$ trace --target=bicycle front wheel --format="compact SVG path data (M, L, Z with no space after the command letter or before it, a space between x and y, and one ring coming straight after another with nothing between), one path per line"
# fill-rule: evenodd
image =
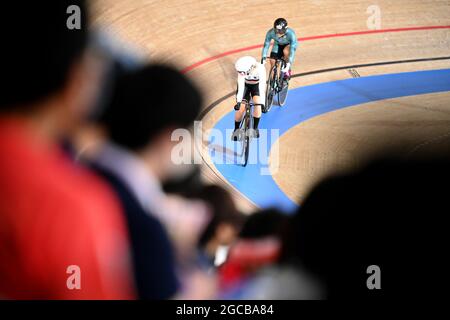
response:
M284 106L285 103L287 98L288 92L289 82L285 80L283 80L283 83L282 90L278 91L277 96L278 101L278 105L281 107Z
M246 135L243 141L244 147L244 153L243 166L245 167L247 165L249 156L249 152L250 140L248 136L249 135Z
M275 94L275 90L274 85L275 85L274 68L271 68L269 75L268 82L267 80L266 95L266 112L269 112L271 108L273 103L273 99Z
M242 166L246 166L248 162L249 154L249 148L250 144L249 131L251 124L250 117L248 113L246 113L243 122L243 128L242 126L243 132L243 136L241 141L242 145L242 155L243 153L242 162Z

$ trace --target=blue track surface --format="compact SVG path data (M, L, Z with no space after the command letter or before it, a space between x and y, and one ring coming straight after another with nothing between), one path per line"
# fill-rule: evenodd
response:
M331 82L303 87L290 90L286 105L281 108L274 106L268 114L263 115L260 124L261 129L279 128L279 136L298 124L311 118L328 112L365 103L393 98L439 92L450 91L450 69L440 70L412 72L357 78ZM254 164L249 163L245 168L235 164L239 161L235 155L239 143L233 143L230 138L234 120L234 111L230 112L220 119L214 128L225 134L225 139L213 134L209 138L209 149L212 160L218 170L230 183L255 204L263 208L276 206L288 212L296 209L297 205L288 198L278 186L270 175L263 175L261 170L267 170L267 162L270 150L277 137L270 138L263 136L258 140L253 140L250 147L250 159ZM267 140L269 147L262 147ZM258 157L260 161L255 161Z

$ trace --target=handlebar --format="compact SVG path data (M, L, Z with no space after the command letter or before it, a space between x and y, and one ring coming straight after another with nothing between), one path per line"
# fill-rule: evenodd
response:
M267 57L264 58L266 59L262 58L261 61L262 62L264 60L271 59L277 61L275 62L281 61L285 63L288 63L282 58L273 58L269 56Z
M241 103L248 103L250 104L248 105L255 106L264 106L264 104L259 104L261 103L256 104L252 102L249 103L249 102L245 100L242 100L239 104L238 102L239 106Z

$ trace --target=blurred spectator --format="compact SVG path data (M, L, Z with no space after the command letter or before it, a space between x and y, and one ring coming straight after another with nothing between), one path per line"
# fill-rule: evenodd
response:
M190 199L200 199L206 202L210 206L212 217L208 225L200 236L198 242L199 258L199 262L202 267L207 269L211 272L215 271L216 267L222 264L226 259L229 247L235 241L246 218L246 216L239 212L229 192L225 189L217 185L205 185L201 177L201 171L199 166L194 166L193 170L187 174L177 179L173 178L164 184L164 190L169 193L173 194L177 194Z
M450 179L450 162L448 158L403 159L399 157L387 157L373 162L361 170L344 176L329 178L318 185L307 198L295 217L293 222L295 233L293 244L296 244L298 257L304 267L325 283L328 299L402 298L442 298L442 289L448 287L447 273L449 269L448 257L448 230L447 215L450 209L447 184ZM367 288L367 281L374 271L367 272L368 267L373 265L379 266L381 290Z
M202 100L200 94L187 78L170 67L158 65L151 65L126 73L118 80L111 104L106 110L101 120L111 141L101 146L95 160L96 168L114 187L124 206L133 245L133 257L140 298L163 299L173 297L193 298L197 299L211 297L215 287L199 273L194 272L188 277L181 275L182 288L178 287L176 266L192 256L200 233L208 221L208 208L203 202L186 201L179 197L169 197L162 191L162 183L178 172L171 159L172 150L176 143L170 139L173 130L190 126L199 112ZM176 249L175 254L169 240L172 239Z
M235 242L243 224L246 218L243 214L238 211L232 198L228 191L219 186L214 185L204 186L204 187L197 192L191 194L191 196L206 201L212 209L213 217L207 227L201 235L199 241L199 247L201 254L205 259L206 265L212 267L217 266L223 263L229 247Z
M324 296L320 283L302 268L295 259L295 252L290 245L291 218L276 210L273 209L254 214L246 223L240 235L240 239L232 248L227 262L221 271L222 279L223 299L279 300L322 299Z
M11 1L0 12L0 33L3 45L0 55L2 86L0 97L0 229L0 296L11 299L125 299L135 297L129 257L129 246L125 224L119 205L109 188L95 177L72 163L58 147L59 143L68 137L91 111L100 87L102 64L87 46L88 39L85 2L77 0L54 2L30 1ZM67 27L68 14L66 9L75 4L81 9L81 28L72 30ZM79 289L70 288L68 283L71 265L80 267Z
M271 209L267 209L257 212L250 217L246 222L243 227L239 235L239 238L244 239L259 239L268 237L272 237L281 238L286 228L286 225L288 221L287 216L282 212L277 209L273 208Z
M141 67L146 63L146 59L140 54L140 50L129 43L123 43L122 39L103 29L99 28L92 31L91 42L92 46L100 56L104 65L105 70L102 79L100 94L93 109L84 123L75 133L70 141L65 141L65 146L75 160L89 162L90 158L94 157L99 148L107 139L107 133L104 128L98 125L98 118L104 114L106 108L110 105L116 84L119 78L128 72L135 70Z
M265 266L275 263L278 259L281 253L281 235L286 225L287 217L281 212L275 209L269 209L249 215L240 233L238 241L231 247L226 263L220 268L221 288L225 294L224 297L229 297L237 299L241 298L249 280L254 276L256 272Z
M165 181L163 185L163 189L166 193L171 194L178 194L183 196L190 197L202 191L205 185L203 181L202 181L200 165L196 165L192 164L185 173L172 177Z

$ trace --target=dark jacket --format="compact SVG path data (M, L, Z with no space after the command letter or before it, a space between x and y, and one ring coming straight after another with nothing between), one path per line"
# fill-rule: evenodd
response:
M167 299L172 297L177 292L179 285L175 270L175 259L172 247L166 231L159 221L143 208L136 198L130 191L126 185L113 173L105 169L98 166L93 166L94 170L107 180L115 191L123 207L128 226L132 248L132 258L134 266L134 274L137 287L138 293L140 299Z

